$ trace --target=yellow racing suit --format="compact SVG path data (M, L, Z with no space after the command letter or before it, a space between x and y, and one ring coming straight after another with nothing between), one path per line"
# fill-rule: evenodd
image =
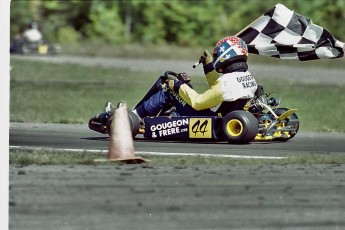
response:
M190 88L188 85L184 84L179 85L179 88L175 88L175 90L178 90L178 94L195 110L202 110L210 108L214 113L218 109L222 102L227 101L235 101L239 99L249 99L253 97L257 88L257 84L254 78L249 71L243 72L233 72L220 75L214 70L206 74L206 78L209 88L208 90L201 94L197 93L194 89Z

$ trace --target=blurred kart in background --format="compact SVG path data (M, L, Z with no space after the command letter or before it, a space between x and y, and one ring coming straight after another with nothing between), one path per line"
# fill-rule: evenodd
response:
M55 55L61 53L61 46L58 44L49 44L43 41L37 42L30 42L24 39L18 39L11 42L10 51L11 54L33 55Z

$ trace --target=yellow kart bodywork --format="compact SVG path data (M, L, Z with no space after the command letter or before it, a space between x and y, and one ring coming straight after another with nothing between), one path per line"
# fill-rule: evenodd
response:
M274 131L270 135L266 135L266 133L258 133L255 138L254 140L257 141L270 141L276 139L289 139L291 136L289 131L284 130L285 124L284 120L299 110L297 109L290 109L285 112L279 116L275 116L275 121L268 120L264 120L260 122L259 127L264 128L267 130L269 129L273 122L275 122L275 127Z

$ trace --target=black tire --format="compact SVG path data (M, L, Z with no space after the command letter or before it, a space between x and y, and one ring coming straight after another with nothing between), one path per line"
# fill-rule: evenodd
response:
M222 129L226 139L229 143L238 144L246 144L253 141L258 132L258 120L254 116L254 115L246 111L238 110L228 113L222 120Z
M133 111L128 110L128 115L130 123L130 127L131 127L133 137L134 137L138 134L140 126L140 121L137 115L132 112Z
M23 43L20 49L21 53L24 55L30 54L31 52L29 45L28 46L25 42L24 45Z
M138 134L140 126L140 122L139 119L132 111L128 110L128 116L131 130L132 134L133 138L134 137ZM112 120L113 119L109 118L106 125L107 127L107 132L110 137L111 135L111 124Z
M299 129L299 119L297 115L298 114L293 113L291 116L287 117L287 121L285 125L285 126L289 126L292 125L292 122L290 122L291 119L298 120L296 126L296 130L294 131L289 131L290 138L277 138L273 140L280 141L286 141L294 137L297 133ZM277 116L279 116L283 114L285 112L289 110L288 108L278 108L275 112Z

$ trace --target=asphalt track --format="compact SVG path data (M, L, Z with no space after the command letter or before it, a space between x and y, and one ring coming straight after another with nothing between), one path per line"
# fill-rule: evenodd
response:
M307 154L320 154L345 153L345 134L338 133L299 132L295 138L287 142L256 142L246 145L230 145L226 142L185 142L163 141L149 140L145 139L139 135L135 140L135 149L140 153L145 155L154 154L196 154L231 155L259 157L285 157L290 155ZM35 147L46 148L97 151L107 151L109 136L94 132L88 129L87 125L50 124L10 123L10 146Z
M25 167L10 165L10 188L9 225L10 229L84 229L234 229L345 229L345 223L345 165L273 165L265 164L243 165L238 164L213 166L201 165L190 166L177 163L171 166L150 164L138 165L63 165L39 166L33 165ZM345 154L345 135L337 133L306 133L300 132L290 142L254 143L246 145L230 145L226 143L191 143L146 141L139 137L134 141L136 152L149 159L151 154L188 153L228 155L234 157L249 156L282 157L299 154ZM34 124L10 123L10 148L43 148L93 150L106 153L108 146L108 136L89 131L86 125Z

